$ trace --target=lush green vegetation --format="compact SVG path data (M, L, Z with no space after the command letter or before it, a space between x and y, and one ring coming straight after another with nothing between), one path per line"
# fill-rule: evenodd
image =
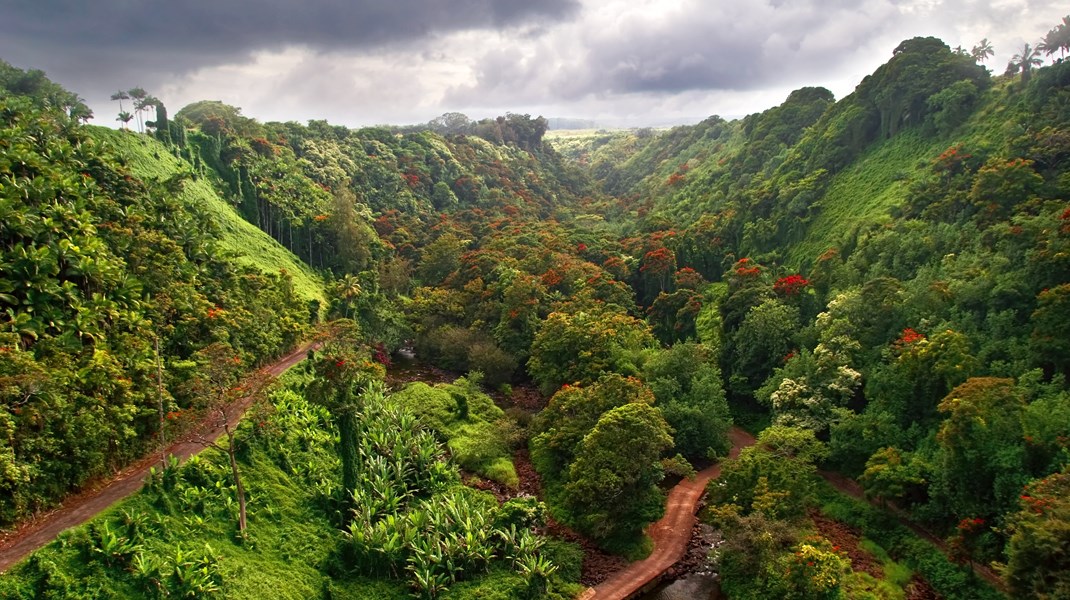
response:
M349 536L328 559L331 596L340 577L403 579L426 595L518 578L497 561L522 545L517 537L490 535L495 515L538 513L536 506L502 506L463 488L430 448L440 439L463 468L510 486L517 483L509 455L526 440L553 516L610 549L636 557L644 552L643 528L662 513L664 473L687 474L694 463L724 454L732 420L765 430L710 490L727 545L718 558L727 587L741 597L901 597L912 569L946 597L987 597L993 593L933 548L869 509L837 500L815 483L818 467L856 478L875 503L893 504L948 543L953 562L997 563L1014 595L1065 596L1066 511L1059 499L1070 459L1070 176L1070 62L1033 69L1035 53L1025 52L1006 75L994 78L982 65L984 43L972 55L929 37L900 43L889 60L840 101L822 88L797 89L778 107L731 123L714 116L692 127L571 136L545 142L546 120L517 114L476 122L452 113L419 128L351 130L323 123L258 123L221 102L196 102L167 120L157 100L153 137L85 129L78 100L37 74L3 70L3 239L0 484L15 494L2 518L11 520L144 449L158 430L153 339L160 338L165 410L196 408L223 347L247 364L263 361L297 339L316 311L338 321L334 341L317 354L308 393L325 430L337 433L337 477L311 505ZM376 383L392 352L411 342L422 359L465 376L449 385L412 384L379 406ZM863 529L887 574L850 573L847 558L807 523L814 508ZM511 383L537 384L549 402L539 414L500 410L478 387L487 384L508 401ZM370 416L412 432L384 434L381 447L420 453L418 468L371 459ZM543 591L552 566L527 553L512 561L533 596ZM447 553L452 534L483 551ZM210 223L227 233L198 235ZM85 431L121 432L118 440Z
M0 63L0 270L0 474L0 523L8 524L46 506L87 480L110 472L158 442L165 415L201 408L205 399L194 394L191 385L208 367L199 352L215 342L229 345L234 360L254 367L291 348L314 319L282 264L266 273L236 264L219 244L215 219L201 204L183 201L182 190L191 184L187 171L159 169L167 177L139 179L121 165L109 144L90 135L80 123L81 102L36 72L26 73Z
M530 529L540 523L540 506L532 499L518 499L499 507L493 496L464 487L434 436L411 414L388 402L373 385L357 399L360 412L357 453L363 474L356 488L346 491L339 484L339 435L328 409L305 398L316 394L311 365L288 373L282 386L241 425L235 438L249 500L249 527L244 534L238 531L234 484L224 454L206 453L179 467L175 462L158 472L140 493L85 526L72 530L0 580L0 598L41 598L223 597L232 598L406 598L412 596L455 598L570 596L577 589L555 573L576 573L575 555L557 543L549 546ZM352 494L357 511L343 515L346 493Z

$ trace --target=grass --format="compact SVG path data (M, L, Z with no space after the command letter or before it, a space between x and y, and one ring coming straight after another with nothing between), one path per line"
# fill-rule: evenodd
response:
M457 384L440 384L432 386L422 382L414 382L392 395L389 399L397 405L406 407L418 416L423 423L444 438L454 460L462 467L481 476L514 488L519 485L519 479L510 456L509 448L502 438L501 420L508 418L489 396L474 390L472 386L459 380ZM457 402L462 398L467 404L468 415L462 415Z
M809 228L805 239L791 248L788 259L790 264L797 265L811 262L828 249L838 247L846 235L858 228L891 221L890 209L903 203L907 198L911 180L917 176L919 169L919 157L935 157L949 144L945 141L933 141L924 137L917 129L905 131L890 139L874 145L848 167L835 175L826 193L818 203L820 207Z
M323 281L314 271L292 253L254 225L243 219L234 207L221 198L207 177L186 182L179 198L188 205L198 207L208 213L219 228L221 236L218 241L223 250L235 257L237 262L252 266L263 272L276 274L283 270L291 276L295 290L305 300L318 300L321 306L326 306L326 296ZM89 130L94 139L108 144L133 175L146 181L165 180L177 174L193 171L189 163L172 155L163 144L151 137L130 132L90 126Z

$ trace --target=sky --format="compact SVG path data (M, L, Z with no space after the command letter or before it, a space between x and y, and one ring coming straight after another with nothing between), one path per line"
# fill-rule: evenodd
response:
M993 44L996 55L985 64L997 75L1024 43L1035 43L1070 11L1064 0L170 0L0 0L0 58L18 67L44 70L50 78L82 96L96 115L92 123L115 126L119 106L108 98L118 90L140 86L163 101L171 114L194 100L219 100L241 108L243 114L264 122L319 119L346 126L423 123L446 112L462 112L475 119L513 113L596 120L602 126L645 126L693 122L714 114L733 119L780 104L794 88L824 85L840 99L890 56L902 39L931 35L968 50L984 37Z

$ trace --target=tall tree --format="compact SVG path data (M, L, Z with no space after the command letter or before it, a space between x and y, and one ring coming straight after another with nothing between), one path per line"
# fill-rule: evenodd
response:
M980 42L971 49L971 57L977 62L984 63L986 60L994 55L994 48L987 38L983 38Z
M192 433L192 440L202 446L216 450L227 457L235 487L235 494L239 509L238 524L240 535L245 536L247 527L246 496L237 459L237 445L235 439L235 429L247 403L243 399L254 401L261 398L267 381L264 377L254 374L240 384L244 367L240 355L227 343L214 343L198 352L195 356L204 368L191 383L194 392L206 403L211 431L197 430ZM225 446L217 442L212 432L221 430L227 439Z
M128 98L134 101L135 116L137 116L138 130L141 133L143 128L140 113L142 109L137 107L143 106L144 101L149 97L148 92L139 86L127 90Z
M1032 68L1041 65L1043 61L1039 57L1039 49L1026 43L1020 53L1014 55L1011 60L1009 67L1013 66L1015 72L1021 72L1021 81L1023 85L1027 84L1031 76Z
M130 99L130 95L125 91L121 90L110 96L111 101L119 101L119 115L117 119L125 127L128 122L132 119L132 115L126 111L123 105L123 100L127 100Z
M633 402L610 410L601 417L593 430L583 439L569 473L566 495L575 513L581 515L581 524L598 539L626 541L641 532L643 527L663 514L663 499L656 485L663 475L658 460L663 452L672 446L671 430L658 409L642 402Z

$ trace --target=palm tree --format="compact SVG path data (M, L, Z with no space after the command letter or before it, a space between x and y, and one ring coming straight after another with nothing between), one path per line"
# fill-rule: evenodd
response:
M143 97L136 99L135 104L135 112L139 115L138 119L139 123L139 128L143 133L144 126L146 123L143 117L139 116L141 112L156 108L160 101L155 97L146 93Z
M148 96L148 92L139 86L128 90L129 97L135 101L135 113L138 117L138 127L139 133L142 132L142 122L140 116L140 111L144 109L144 103Z
M1050 57L1059 52L1063 51L1063 47L1066 30L1064 26L1060 25L1061 26L1051 29L1037 46L1037 52L1042 51Z
M126 111L121 111L116 119L122 123L122 128L128 128L128 123L133 119L133 115Z
M971 57L977 62L983 63L990 57L994 55L994 48L987 38L984 38L976 45L971 50Z
M345 300L346 309L345 314L346 318L349 318L351 314L351 307L352 301L362 293L362 289L359 277L350 274L345 276L338 284L338 289L340 297Z
M1011 65L1013 65L1017 71L1021 72L1021 79L1023 86L1029 82L1032 67L1041 65L1043 61L1039 57L1039 49L1031 46L1029 43L1025 43L1022 52L1013 56L1011 60Z
M130 99L130 95L125 91L121 90L116 93L111 95L110 99L113 101L119 101L120 107L119 117L117 120L121 121L124 125L129 122L129 118L124 119L123 115L130 115L124 109L122 101L125 100Z

